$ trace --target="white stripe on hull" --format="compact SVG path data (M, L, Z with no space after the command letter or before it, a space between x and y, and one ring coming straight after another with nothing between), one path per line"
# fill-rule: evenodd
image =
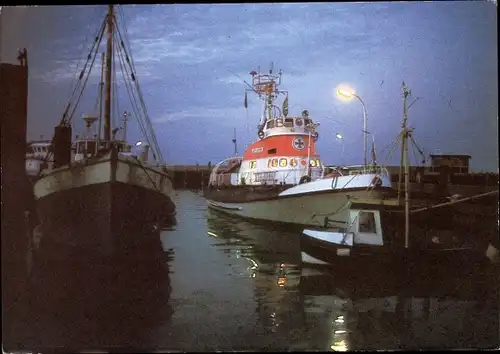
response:
M37 181L34 187L34 191L36 199L43 198L57 192L90 185L109 182L113 180L112 172L112 163L110 153L97 160L89 160L88 166L84 162L72 163L69 167L65 166L49 171ZM170 180L164 172L158 169L147 166L142 167L139 162L132 158L118 155L115 181L135 185L144 188L155 190L159 190L163 194L171 197L172 191L172 184Z
M308 254L302 251L301 254L301 259L302 263L308 264L323 265L329 265L328 263L311 256ZM302 274L303 276L305 275L303 274Z
M362 190L349 191L348 189L343 192L329 192L292 197L279 198L271 200L242 203L226 203L209 201L209 206L216 208L231 214L247 218L311 226L324 226L325 214L329 212L329 226L332 228L344 228L348 226L349 214L348 206L350 201L354 201L358 198L366 200L369 199L376 201L380 201L387 192L383 191L373 190L368 191Z
M311 182L297 185L281 192L279 196L289 196L299 194L331 190L351 189L358 188L370 188L375 177L379 178L381 182L381 187L387 187L392 188L392 184L389 176L373 174L363 174L361 175L352 175L321 179L315 180Z

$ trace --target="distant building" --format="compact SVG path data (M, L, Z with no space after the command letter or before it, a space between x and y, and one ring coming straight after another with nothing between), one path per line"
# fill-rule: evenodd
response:
M455 173L469 173L469 161L472 157L469 155L459 155L431 154L431 166L432 168L444 166L450 167L450 172Z

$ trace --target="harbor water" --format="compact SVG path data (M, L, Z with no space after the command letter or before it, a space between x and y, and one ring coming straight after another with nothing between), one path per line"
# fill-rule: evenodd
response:
M29 350L72 351L97 350L119 352L142 351L295 351L316 350L325 351L407 349L496 348L499 340L498 294L492 284L475 289L462 286L449 294L438 293L427 298L384 292L383 277L390 281L391 274L381 275L381 283L373 293L369 285L337 279L349 279L349 275L300 268L299 233L280 227L265 226L234 218L209 210L203 197L192 191L177 191L175 199L177 206L177 225L159 234L157 246L152 242L151 250L125 257L110 270L96 265L91 258L76 259L72 264L35 262L29 303L24 308L24 321L17 327L19 346ZM153 247L163 248L163 253Z

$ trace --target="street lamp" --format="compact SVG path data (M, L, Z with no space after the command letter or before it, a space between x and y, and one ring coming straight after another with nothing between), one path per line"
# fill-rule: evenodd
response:
M349 100L353 98L354 97L358 99L361 103L363 108L363 131L364 137L363 141L364 157L364 165L366 168L367 162L366 150L367 142L367 136L366 138L367 132L367 116L366 107L363 101L352 89L348 88L338 88L337 91L337 95L342 98L349 99Z

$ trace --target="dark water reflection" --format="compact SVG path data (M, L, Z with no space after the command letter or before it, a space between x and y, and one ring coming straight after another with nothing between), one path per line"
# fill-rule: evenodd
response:
M112 264L99 265L83 255L72 263L40 266L37 286L33 288L36 307L31 313L31 329L27 341L37 347L88 349L159 351L302 350L352 350L359 349L495 347L498 343L498 295L489 290L474 296L463 295L460 299L448 297L444 294L423 298L384 292L383 282L373 292L370 283L357 284L345 274L324 273L300 268L299 235L286 229L259 225L207 210L206 201L196 193L179 191L176 200L178 215L176 228L161 233L161 241L166 252L162 257L159 244L135 253L135 257L124 258Z

